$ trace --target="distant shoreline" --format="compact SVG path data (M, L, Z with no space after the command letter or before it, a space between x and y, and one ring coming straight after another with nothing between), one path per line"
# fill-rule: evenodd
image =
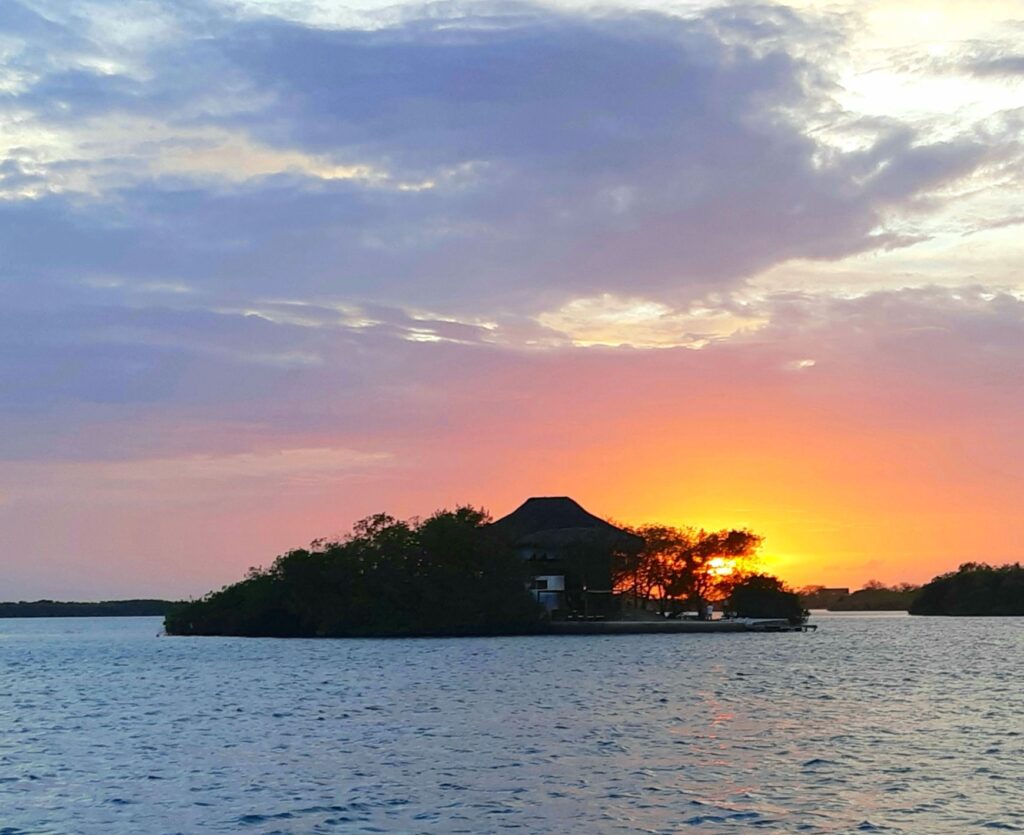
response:
M130 599L93 602L61 601L45 600L10 602L0 602L0 618L92 617L165 616L176 603L172 601L153 599Z

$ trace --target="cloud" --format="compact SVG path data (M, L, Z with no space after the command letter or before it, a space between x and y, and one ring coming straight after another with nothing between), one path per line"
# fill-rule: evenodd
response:
M4 477L9 493L18 501L43 501L55 493L79 493L79 501L124 503L185 502L226 498L231 495L327 490L334 483L369 470L389 466L392 458L388 453L329 448L287 448L254 452L106 461L90 460L54 465L19 464L11 467Z
M1019 45L1021 35L1024 31L1024 21L1005 19L995 26L987 38L948 39L944 42L923 47L915 44L897 52L894 56L902 70L919 75L947 76L956 75L963 77L1004 82L1003 89L989 88L994 93L1006 93L1007 89L1012 91L1014 83L1024 72L1024 56Z
M67 158L34 163L31 183L11 182L37 198L6 205L0 239L13 269L34 280L116 276L150 282L189 280L216 296L302 295L409 305L487 317L498 309L537 313L592 294L645 295L663 303L681 303L795 257L833 259L901 240L885 226L891 212L983 166L989 149L972 136L933 142L906 126L890 126L865 151L826 154L806 130L807 120L830 112L833 83L814 46L842 37L834 21L769 7L740 6L690 19L655 13L557 11L529 5L445 6L372 29L320 28L271 17L235 18L211 6L192 5L171 36L133 52L100 30L98 52L119 59L101 68L70 51L52 71L44 66L7 101L41 130L56 132ZM61 192L39 198L41 177ZM129 138L149 122L149 137Z
M988 76L1019 76L1024 75L1024 54L1008 54L975 60L969 66L970 71L977 75Z
M933 59L932 65L941 70L965 72L976 76L1012 80L1024 74L1024 54L1020 47L1020 37L1024 32L1024 20L1014 20L1008 19L1003 21L998 31L998 37L990 37L986 39L973 39L965 41L950 55Z
M540 324L565 337L575 346L615 346L626 345L638 348L686 347L700 349L717 340L727 339L742 331L756 329L764 323L756 311L745 308L743 304L725 302L721 299L691 304L688 309L676 310L664 304L639 298L624 298L605 294L595 297L575 299L556 310L543 313L537 318Z
M563 309L538 323L507 318L492 322L460 322L383 307L327 307L279 300L249 311L91 307L45 312L7 311L0 320L0 383L9 394L0 406L0 456L8 460L177 457L325 445L359 449L409 449L435 435L441 444L486 415L519 414L526 423L552 409L571 423L605 407L596 394L579 394L584 411L567 410L557 394L585 379L647 400L659 385L689 389L716 377L737 387L787 383L796 367L837 396L862 386L874 394L888 387L927 386L938 392L971 391L999 415L1017 398L1024 371L1018 346L1024 337L1024 302L1013 293L972 286L957 288L921 288L837 298L825 293L775 293L765 298L712 298L682 314L639 299L601 298ZM861 405L842 396L844 407L857 412L878 401L874 395ZM636 348L662 346L655 360ZM702 350L673 350L675 344Z

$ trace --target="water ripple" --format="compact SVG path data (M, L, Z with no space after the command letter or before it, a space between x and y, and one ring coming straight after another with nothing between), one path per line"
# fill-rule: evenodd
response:
M0 831L0 835L55 833L472 833L516 831L534 833L800 832L815 835L862 832L932 835L1024 830L1024 696L1021 688L1024 620L924 619L890 616L825 616L818 633L805 635L615 636L386 641L298 641L154 638L159 623L151 619L0 621Z

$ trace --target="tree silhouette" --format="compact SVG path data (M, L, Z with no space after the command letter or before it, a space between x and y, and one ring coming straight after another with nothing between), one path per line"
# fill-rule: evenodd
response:
M938 576L924 586L911 604L910 613L916 615L950 615L969 616L998 615L1005 616L1024 615L1024 568L1018 563L994 567L983 563L968 562L961 565L957 571Z
M796 625L805 621L808 614L803 608L798 594L790 590L776 577L764 574L749 574L736 581L731 588L726 604L729 613L741 617L786 619L791 624Z
M616 563L614 574L617 589L630 595L642 606L653 600L661 614L672 617L678 616L687 606L702 614L707 603L727 596L732 584L740 575L742 566L732 564L754 556L762 541L761 537L747 530L723 530L710 532L700 529L659 525L645 525L629 530L644 539L646 545L638 554L622 556ZM718 567L714 561L719 559L725 561L727 570Z
M484 634L528 631L538 625L538 607L527 590L525 566L511 550L494 540L484 525L490 520L485 511L461 506L453 511L441 510L424 520L403 521L382 513L357 521L348 537L334 541L318 540L308 549L293 550L278 557L269 569L253 569L242 581L170 612L165 623L168 633L279 636L314 636Z

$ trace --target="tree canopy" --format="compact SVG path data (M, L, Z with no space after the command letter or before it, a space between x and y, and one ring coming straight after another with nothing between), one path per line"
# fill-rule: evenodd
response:
M1018 563L999 566L970 562L961 565L957 571L940 575L924 586L916 596L909 610L911 615L1007 616L1024 615L1024 568Z
M787 619L793 625L801 623L808 617L798 594L790 590L776 577L764 574L751 574L743 577L732 585L726 603L727 610L738 617Z
M878 581L871 580L861 589L831 602L827 607L831 611L908 611L919 591L920 587L907 583L901 583L890 587Z
M528 592L524 565L511 551L488 535L485 524L490 520L485 512L465 505L453 511L440 510L425 520L403 521L382 513L357 522L349 536L339 541L316 541L307 549L294 550L279 556L268 570L252 569L244 580L171 611L165 623L168 634L274 636L380 636L490 634L528 631L538 623L537 605Z
M695 528L658 525L644 525L630 530L644 539L645 545L638 553L620 556L616 563L614 580L618 590L633 597L641 606L653 601L664 615L674 616L688 608L701 612L706 603L727 598L733 584L747 572L749 562L761 544L763 538L747 530L723 530L711 532Z

